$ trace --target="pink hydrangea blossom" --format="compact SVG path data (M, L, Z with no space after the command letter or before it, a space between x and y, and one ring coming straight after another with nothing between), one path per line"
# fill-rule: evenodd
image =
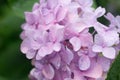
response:
M108 71L113 60L114 60L118 53L120 45L119 41L120 41L119 37L120 29L120 16L114 17L110 12L106 15L104 15L106 11L105 12L105 8L99 7L95 9L92 7L93 3L93 0L40 0L40 2L39 3L35 3L31 12L25 12L25 18L26 22L22 25L23 32L21 34L21 38L23 41L21 45L21 49L22 53L26 54L27 59L32 59L32 64L34 67L31 71L29 76L30 80L105 80ZM110 25L106 26L96 20L100 17L102 16L103 16L110 21ZM95 29L91 34L90 29L90 28L94 28Z

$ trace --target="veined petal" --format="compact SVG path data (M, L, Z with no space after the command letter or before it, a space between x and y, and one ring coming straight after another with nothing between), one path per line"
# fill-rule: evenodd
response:
M49 64L47 65L45 65L42 71L42 72L45 77L45 78L49 79L53 79L55 74L53 67Z
M69 65L72 60L73 60L74 56L72 52L72 51L69 50L71 49L66 48L67 52L66 50L67 58L67 62Z
M61 57L61 58L65 63L69 65L73 59L74 57L73 52L72 54L72 50L71 52L67 47L66 50L60 53Z
M59 69L61 65L61 58L57 53L56 56L50 60L50 61L56 69Z
M85 70L89 69L91 64L90 60L88 56L82 55L81 57L80 55L79 64L79 69L81 70Z

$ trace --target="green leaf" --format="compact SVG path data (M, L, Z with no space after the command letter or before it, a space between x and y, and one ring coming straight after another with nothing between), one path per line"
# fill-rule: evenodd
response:
M14 1L10 0L9 0L9 4L10 3L13 10L16 15L22 18L24 18L24 12L27 11L31 11L32 9L33 4L39 1L40 0L15 0L17 1L13 0ZM13 4L13 2L14 2L14 3Z
M107 79L105 80L120 80L120 52L119 54L112 65L107 76Z

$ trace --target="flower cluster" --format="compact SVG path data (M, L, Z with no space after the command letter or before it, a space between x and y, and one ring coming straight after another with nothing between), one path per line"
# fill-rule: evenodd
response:
M95 9L92 7L94 1L90 0L40 0L40 3L35 3L33 7L32 12L25 12L25 17L26 21L27 22L22 25L23 32L21 34L21 38L23 41L21 45L21 51L25 54L28 59L32 59L32 64L34 67L31 71L29 76L31 80L105 80L106 76L111 64L117 55L119 51L120 47L119 39L120 27L120 16L115 17L110 13L109 13L105 15L105 9L101 7L99 7ZM96 20L100 17L104 15L106 19L110 21L110 23L108 26L104 25Z

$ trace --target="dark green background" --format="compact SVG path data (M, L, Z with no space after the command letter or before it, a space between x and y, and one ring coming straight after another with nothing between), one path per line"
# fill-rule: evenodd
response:
M38 0L0 0L0 80L28 80L28 74L32 67L30 62L20 51L20 47L21 41L19 36L21 32L22 31L20 27L23 22L24 24L24 11L31 11L32 7L32 4L33 6L34 2L38 2ZM101 6L106 8L106 10L111 12L115 15L120 15L120 0L95 0L96 6ZM116 60L113 64L108 75L108 76L107 80L120 80L120 55L119 55ZM104 18L100 18L99 21L104 22L105 24L108 23L103 20L105 20Z

